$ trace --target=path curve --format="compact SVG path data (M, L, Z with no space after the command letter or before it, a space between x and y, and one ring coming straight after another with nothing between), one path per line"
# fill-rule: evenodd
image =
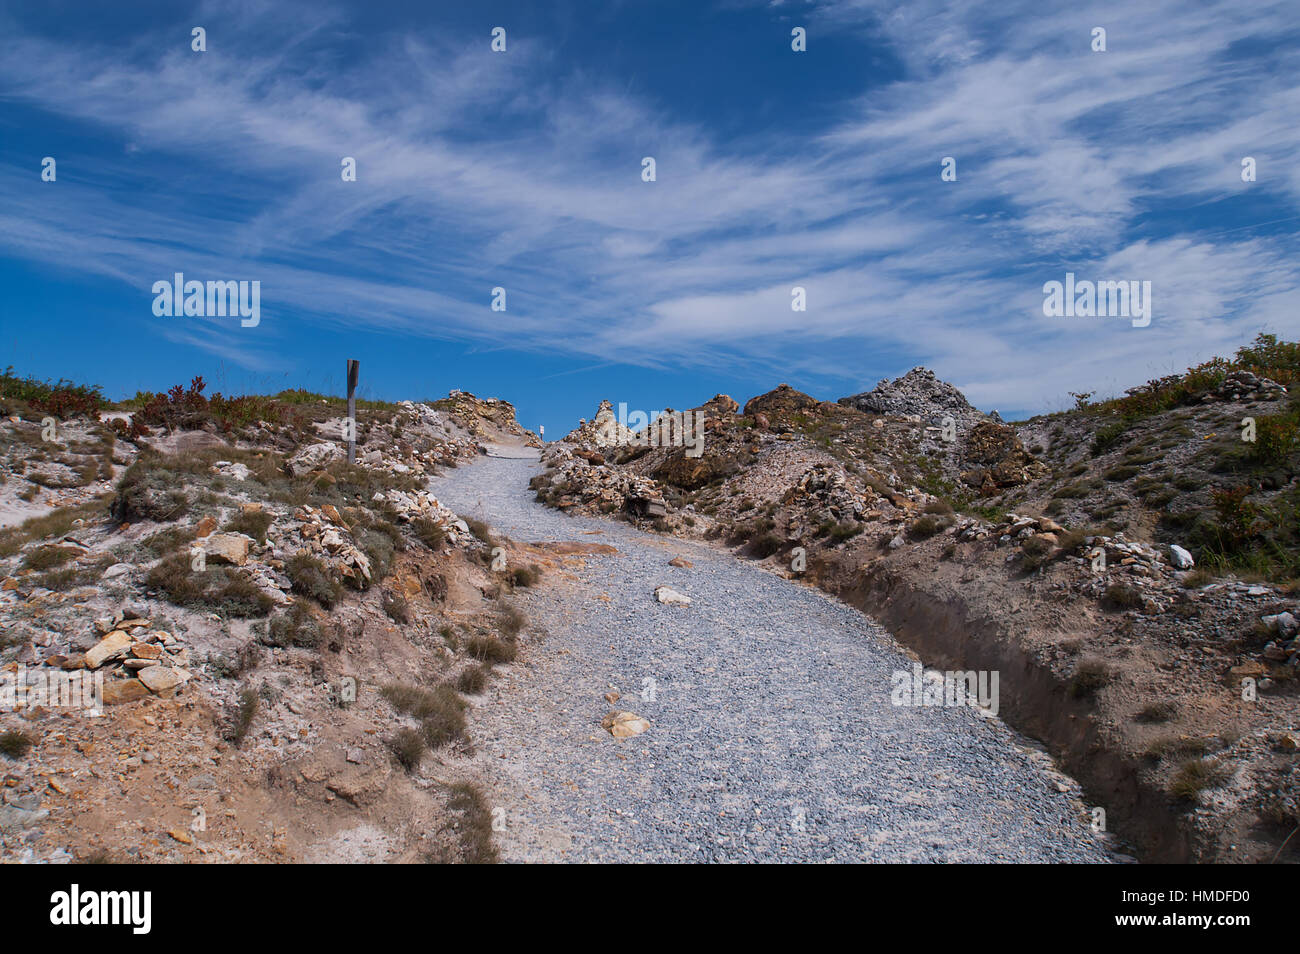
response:
M571 580L552 572L544 586L512 596L547 637L512 666L502 668L471 714L476 769L498 814L497 841L505 861L954 861L1103 862L1113 860L1102 837L1091 833L1077 784L1051 769L1048 759L999 720L985 718L970 708L897 708L890 703L891 673L912 668L914 661L881 626L845 604L706 546L644 533L622 522L568 516L538 504L526 483L538 467L535 450L494 447L494 454L434 479L431 490L463 516L478 517L515 541L588 541L616 546L619 555L589 557ZM623 694L617 706L649 719L650 730L620 742L600 728L610 689ZM693 598L689 608L659 605L650 595L658 584L670 585ZM695 564L690 570L666 565L679 554Z

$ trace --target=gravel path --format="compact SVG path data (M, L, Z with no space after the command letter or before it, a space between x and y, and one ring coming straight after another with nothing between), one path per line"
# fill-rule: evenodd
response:
M477 765L500 817L497 842L506 861L936 861L1101 862L1113 860L1102 837L1090 833L1076 783L1051 769L1049 760L1001 722L966 708L909 708L890 705L891 673L911 669L914 661L877 623L842 603L711 548L643 533L622 522L570 517L541 506L526 487L537 460L493 456L438 477L431 488L446 505L519 541L584 541L611 544L619 555L590 557L571 581L553 571L541 587L514 596L546 638L497 675L470 718ZM620 742L600 728L611 689L623 695L617 705L651 721L647 733ZM657 584L668 584L694 599L686 608L659 605L651 595ZM666 565L677 554L693 562L691 570Z

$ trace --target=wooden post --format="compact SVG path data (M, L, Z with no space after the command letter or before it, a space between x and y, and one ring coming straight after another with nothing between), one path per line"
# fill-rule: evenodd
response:
M359 360L347 359L347 378L348 462L354 465L356 458L356 434L357 430L355 396L359 372Z

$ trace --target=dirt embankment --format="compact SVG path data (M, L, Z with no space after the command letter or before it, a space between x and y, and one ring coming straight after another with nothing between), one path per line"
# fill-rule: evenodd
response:
M1144 779L1142 757L1117 745L1104 724L1095 699L1074 697L1071 677L1048 663L1043 654L1014 632L1028 623L1019 610L1034 611L1001 586L987 585L973 589L961 583L963 568L953 565L940 568L895 560L864 576L856 560L844 558L826 565L816 584L873 617L936 670L999 672L1001 691L999 714L1009 725L1047 745L1062 767L1082 783L1092 803L1104 807L1109 827L1137 849L1143 861L1182 864L1201 859L1193 837L1178 824L1178 813L1164 790Z

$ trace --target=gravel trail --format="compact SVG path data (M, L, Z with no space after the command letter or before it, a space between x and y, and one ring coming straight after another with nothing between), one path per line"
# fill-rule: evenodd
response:
M533 450L511 448L498 452L533 457L488 457L434 479L432 490L446 505L518 541L585 541L613 545L618 555L591 556L571 576L553 571L540 587L513 596L545 639L499 673L470 716L476 764L499 816L497 841L505 861L926 861L1105 862L1115 860L1103 837L1090 832L1078 787L1019 735L968 707L897 708L890 703L891 675L915 662L882 627L843 603L708 547L644 533L622 522L565 516L536 502L526 483L538 466ZM631 710L652 723L646 733L620 742L599 726L610 708ZM693 598L688 608L659 605L651 592L665 583ZM679 554L695 564L688 570L666 565ZM612 708L602 697L611 689L623 695Z

